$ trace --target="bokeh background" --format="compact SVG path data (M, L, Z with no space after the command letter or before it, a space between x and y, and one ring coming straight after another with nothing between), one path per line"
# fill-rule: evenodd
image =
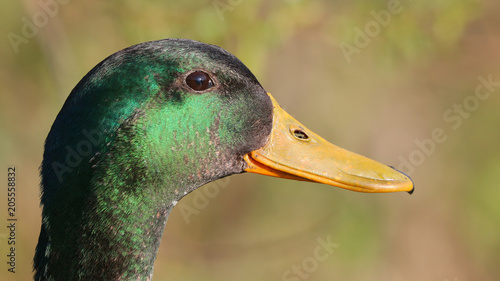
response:
M450 280L498 280L500 268L500 83L500 45L500 2L473 0L372 0L368 1L256 0L170 1L24 0L2 2L0 12L0 83L1 87L0 112L0 202L1 280L30 280L32 258L40 227L39 188L38 168L41 162L43 142L55 117L72 88L91 68L108 55L132 44L169 37L190 38L221 46L237 56L247 65L287 111L311 129L337 145L391 165L400 166L412 175L417 187L414 194L363 194L311 183L289 181L248 174L237 175L200 189L181 200L169 219L155 266L155 280L395 280L437 281ZM6 175L9 164L17 168L18 185L17 274L8 273L5 261L6 247ZM330 240L338 246L324 261L310 262L318 243L318 239ZM491 95L481 100L474 96L481 81L481 77L494 82L480 91ZM283 274L304 263L309 268L303 276ZM441 130L440 142L431 141L435 130ZM192 207L200 213L188 216L183 210ZM202 205L200 199L215 192L215 196Z

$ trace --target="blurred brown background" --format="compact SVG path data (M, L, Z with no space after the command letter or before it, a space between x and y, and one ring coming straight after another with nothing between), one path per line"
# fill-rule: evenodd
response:
M43 142L55 117L73 86L96 64L110 54L132 44L169 37L190 38L221 46L237 56L247 65L287 111L318 134L340 146L410 172L417 186L415 194L362 194L311 183L289 181L247 174L233 176L189 195L180 202L170 217L155 267L154 280L404 280L428 281L498 280L500 256L500 82L500 5L498 1L461 0L317 1L295 0L135 1L26 0L2 2L0 12L0 85L0 143L1 177L0 202L0 280L30 280L32 259L40 225L38 168L41 162ZM17 274L8 273L6 262L6 176L9 164L17 168L18 185ZM320 239L332 241L337 247L323 260L312 260ZM186 216L181 206L195 208L200 214ZM217 194L202 204L208 188ZM286 274L297 266L302 266L302 274Z

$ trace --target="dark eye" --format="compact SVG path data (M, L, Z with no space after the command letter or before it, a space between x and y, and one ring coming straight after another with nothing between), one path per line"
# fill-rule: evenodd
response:
M214 84L212 80L208 74L204 72L200 71L195 71L187 76L186 79L186 84L192 89L196 91L203 91L210 88L214 86Z

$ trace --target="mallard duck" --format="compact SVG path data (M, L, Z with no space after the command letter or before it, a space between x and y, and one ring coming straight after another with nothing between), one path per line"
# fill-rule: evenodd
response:
M74 88L54 121L45 143L41 174L42 225L34 259L35 280L152 280L153 266L169 213L178 201L188 193L209 182L234 174L248 172L283 178L321 183L361 192L378 192L413 191L413 184L410 178L395 169L333 145L308 129L284 111L242 62L220 47L186 39L165 39L135 45L113 54L94 67Z

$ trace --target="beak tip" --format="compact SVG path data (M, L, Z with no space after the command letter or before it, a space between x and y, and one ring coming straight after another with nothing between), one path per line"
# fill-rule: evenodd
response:
M414 193L415 187L413 186L412 190L411 190L407 192L411 195Z
M411 185L412 189L408 191L407 191L410 195L414 193L415 189L415 185L413 180L409 175L404 172L401 171L397 169L393 166L388 166L391 168L404 175L411 183Z

